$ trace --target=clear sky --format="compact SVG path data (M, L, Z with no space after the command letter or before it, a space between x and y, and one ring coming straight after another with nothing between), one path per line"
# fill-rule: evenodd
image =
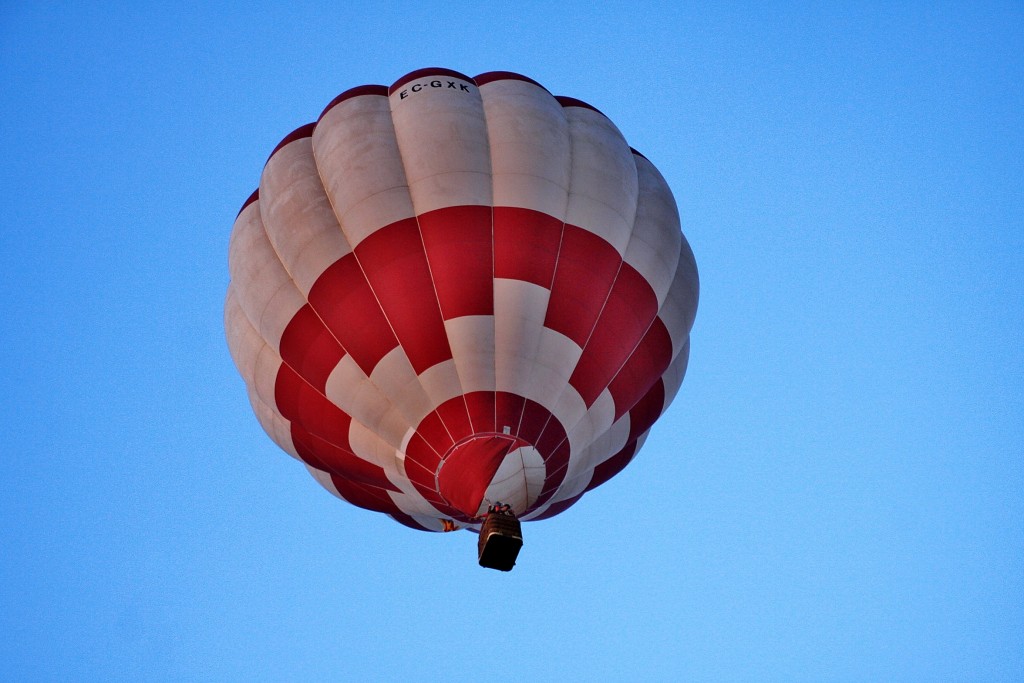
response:
M517 2L373 3L164 3L162 10L119 3L0 3L0 335L0 450L0 680L379 680L1022 681L1024 674L1024 13L1020 3L759 3L727 9L672 3ZM603 110L669 180L700 270L702 290L687 381L636 460L621 475L554 520L527 524L520 563L509 575L477 567L474 534L421 534L332 498L262 433L228 354L222 327L229 231L274 144L351 86L392 81L424 65L469 73L511 69Z

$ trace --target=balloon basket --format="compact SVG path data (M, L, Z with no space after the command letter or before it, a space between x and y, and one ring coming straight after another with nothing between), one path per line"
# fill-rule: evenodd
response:
M513 514L492 512L487 515L480 529L478 545L479 561L480 566L503 571L510 571L514 566L523 543L520 521Z

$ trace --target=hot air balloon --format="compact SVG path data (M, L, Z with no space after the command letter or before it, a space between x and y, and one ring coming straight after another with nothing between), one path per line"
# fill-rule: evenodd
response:
M269 156L256 190L241 207L231 235L225 317L227 342L261 426L282 449L304 464L324 489L355 506L383 513L412 528L432 531L479 530L480 563L510 570L522 542L520 523L559 514L627 466L682 384L698 297L698 277L693 254L681 232L676 204L664 179L647 158L630 148L615 125L596 108L576 99L554 96L532 79L511 72L489 72L472 78L452 70L430 67L407 74L390 86L364 85L339 94L316 120L287 135Z

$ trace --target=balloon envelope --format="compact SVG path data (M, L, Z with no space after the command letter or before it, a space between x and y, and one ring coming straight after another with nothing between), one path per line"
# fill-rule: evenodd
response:
M490 503L506 503L524 521L556 515L627 466L678 389L685 371L698 293L697 265L680 229L675 200L661 175L647 159L631 149L609 118L580 100L553 96L535 81L517 74L496 71L473 77L433 67L410 73L389 87L369 85L348 90L331 102L318 119L286 136L270 156L256 190L238 214L231 238L225 320L229 349L245 382L255 414L268 434L332 493L354 505L385 513L414 528L439 531L478 526Z

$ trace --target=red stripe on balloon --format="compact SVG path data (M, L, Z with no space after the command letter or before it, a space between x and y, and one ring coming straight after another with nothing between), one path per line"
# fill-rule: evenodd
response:
M466 408L466 402L462 396L457 396L440 405L420 422L406 447L406 474L417 490L433 505L443 512L465 521L470 519L444 501L439 492L436 474L441 465L442 456L448 453L458 441L472 435L473 431Z
M351 452L341 448L305 430L295 422L291 424L291 437L297 452L304 461L316 468L348 481L366 484L383 490L400 491L388 479L382 468L360 458Z
M282 364L277 375L275 385L275 402L283 418L301 426L306 430L346 450L351 450L348 435L351 418L305 381L288 365Z
M280 353L283 361L293 369L307 382L320 392L324 392L328 377L344 355L344 351L337 341L313 310L308 304L299 309L285 329L280 342Z
M436 508L442 513L464 521L468 521L461 513L450 506L442 499L437 489L436 473L441 461L441 457L417 431L410 439L405 450L406 456L404 466L405 473L409 481L421 496L431 505Z
M563 483L568 469L568 465L571 449L568 440L563 440L545 460L545 478L541 492L534 504L532 509L539 507L547 502Z
M524 405L521 419L518 431L518 436L523 439L536 446L545 427L552 419L552 415L548 410L538 403L528 399L524 399Z
M430 448L439 457L454 445L455 440L445 425L438 411L435 410L425 416L416 429L417 434Z
M562 107L578 107L588 109L604 116L602 112L592 105L588 103L578 99L566 96L556 96L556 99Z
M303 125L291 132L280 141L268 157L268 159L278 152L281 148L294 141L312 136L316 123L312 122Z
M364 485L358 482L333 474L330 479L341 496L348 502L359 507L373 511L382 512L394 515L405 515L388 494L380 488Z
M291 422L291 436L297 452L302 459L316 468L385 488L397 490L389 481L383 469L358 457L352 452L348 437L351 418L306 382L287 365L282 364L278 372L275 383L275 402L282 416Z
M431 413L421 424L419 430L411 436L405 448L404 470L406 476L420 494L434 506L444 505L437 490L436 475L442 456L454 443L448 435L436 413ZM441 447L440 451L436 450L434 443Z
M563 512L581 499L584 493L581 493L563 501L561 501L552 505L541 514L533 518L533 520L539 520L551 518Z
M494 276L498 278L516 279L532 283L550 289L554 276L555 268L562 236L563 223L548 215L532 210L509 207L493 207L494 238Z
M418 432L412 435L405 447L406 463L405 467L407 476L411 479L417 479L422 481L433 491L433 477L444 451L438 453L424 435Z
M318 118L318 122L334 107L346 100L365 95L378 96L388 96L388 90L386 85L366 85L358 86L345 91L333 99L324 109Z
M487 206L459 206L428 212L418 217L422 237L441 311L445 320L472 315L493 315L493 251L491 221L491 208Z
M478 87L482 87L486 84L503 80L516 80L530 83L545 90L547 89L536 81L524 75L508 71L491 71L475 76L474 80Z
M328 328L365 374L369 375L383 356L399 344L355 257L349 254L335 262L319 277L311 289L308 300Z
M630 265L623 263L602 311L569 382L580 394L588 409L609 384L640 342L658 311L657 297L648 282ZM648 380L652 382L662 373L653 373Z
M241 207L236 215L236 219L249 205L259 200L259 189L257 188L246 200Z
M637 451L637 442L634 440L627 443L625 447L609 458L595 467L592 473L591 480L584 491L589 491L597 487L606 482L624 469L634 457Z
M438 530L425 527L415 520L412 516L399 512L391 512L393 513L388 513L391 518L400 523L415 530L434 532L438 532Z
M368 236L356 247L354 252L387 319L417 375L438 363L452 358L426 255L416 219L410 218L392 224Z
M468 393L464 397L470 420L472 432L477 433L496 432L501 431L496 425L495 421L496 409L496 397L494 392L481 391Z
M646 394L629 410L630 424L629 440L635 440L648 431L664 411L665 390L663 381L659 378Z
M525 439L519 425L522 420L526 399L521 396L505 392L495 392L495 421L496 431L503 431L507 426L510 433Z
M544 325L567 336L581 347L585 346L614 282L622 261L617 251L600 236L574 226L566 225L559 254L551 296Z
M555 453L557 448L564 442L566 442L566 431L558 420L552 417L547 423L543 431L534 444L537 449L546 458Z
M671 338L661 318L656 318L635 350L610 383L608 388L615 403L615 420L620 417L632 408L658 381L668 368L672 358L672 345Z
M436 411L454 441L458 441L474 434L474 432L464 397L460 395L446 401L437 407ZM445 449L436 447L439 453L444 453Z

